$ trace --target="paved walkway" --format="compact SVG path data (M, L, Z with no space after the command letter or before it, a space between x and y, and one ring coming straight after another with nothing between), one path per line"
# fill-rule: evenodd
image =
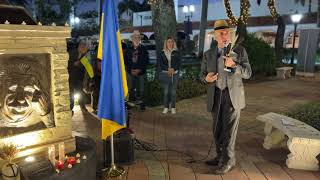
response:
M256 120L256 116L268 112L284 112L297 103L303 103L311 101L320 101L320 75L313 79L295 78L287 80L270 81L245 84L246 93L247 107L242 111L236 147L237 153L237 167L225 175L219 176L213 174L214 168L207 166L201 161L197 161L193 163L189 163L190 160L200 160L207 156L210 147L212 142L212 122L210 114L205 111L205 96L185 100L178 102L177 107L178 114L174 115L169 114L165 115L161 114L162 107L149 108L144 112L133 109L130 123L132 128L135 132L137 139L149 147L159 151L146 151L142 148L136 149L135 154L136 160L134 164L125 167L128 172L121 178L128 180L183 180L248 179L254 180L267 179L294 179L313 180L320 179L320 171L315 172L296 170L286 168L285 161L288 150L284 148L282 149L266 150L262 148L263 137L263 124ZM101 143L99 139L100 127L99 120L89 113L82 113L78 110L73 117L74 132L88 135L97 141L99 151L98 153L101 158ZM209 158L214 157L214 148L213 146Z

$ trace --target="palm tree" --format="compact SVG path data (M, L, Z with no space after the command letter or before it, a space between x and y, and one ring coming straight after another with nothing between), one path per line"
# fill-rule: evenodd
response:
M299 3L303 6L305 6L306 2L306 0L295 0L295 3ZM311 12L311 8L312 0L308 0L308 11L309 15Z
M202 0L201 18L200 26L199 41L198 45L199 43L198 55L199 59L202 59L203 55L204 48L205 36L207 21L208 4L208 0Z
M144 0L142 4L140 4L140 11L150 11L151 9L151 7L149 3L148 4L148 0Z
M128 10L129 10L129 8L128 3L129 5L128 1L130 0L125 0L121 1L118 5L118 19L120 20L121 15Z
M129 10L134 11L132 12L137 12L142 11L141 9L143 4L141 4L138 2L134 0L125 0L121 1L118 5L118 16L120 20L121 15L125 12Z
M249 0L240 0L240 17L237 19L233 14L231 9L230 0L225 0L224 3L225 8L228 16L232 24L237 26L237 28L236 32L239 38L239 40L243 40L247 34L246 25L249 14L250 2Z
M36 0L10 0L10 2L9 3L13 5L22 6L28 11L29 11L34 19L36 19L35 1Z
M28 5L29 1L28 3L28 0L10 0L9 2L11 3L9 4L21 6L25 6Z
M270 12L274 20L277 24L278 26L275 41L275 53L277 61L280 64L282 64L282 60L284 55L283 42L284 42L285 28L286 27L285 22L283 18L277 11L275 5L275 1L273 0L268 0L268 5ZM257 3L260 5L261 0L257 0Z
M165 40L165 38L170 37L168 36L173 37L176 39L176 29L177 25L175 12L173 0L149 0L150 6L151 4L152 16L152 21L155 38L157 54L158 58L163 47L163 44ZM160 68L159 63L158 61L157 63L157 75L158 73Z
M320 29L320 0L318 0L318 5L317 18L317 25Z

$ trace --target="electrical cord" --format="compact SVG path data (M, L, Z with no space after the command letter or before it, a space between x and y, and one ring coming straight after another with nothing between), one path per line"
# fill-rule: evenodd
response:
M209 156L213 146L213 142L215 135L218 122L219 115L221 106L222 94L222 90L218 89L220 90L219 96L219 100L217 114L215 119L215 123L213 133L213 138L211 142L211 144L208 151L207 155L203 158L187 162L190 163L192 163L201 162L207 159Z
M211 143L206 156L202 158L198 159L195 159L191 154L181 151L173 149L167 149L169 148L163 149L157 149L155 144L148 143L146 142L141 142L143 141L136 139L138 138L134 138L136 148L138 144L140 147L140 149L144 149L145 151L158 152L163 152L167 151L176 152L190 158L191 159L186 162L188 163L192 163L201 162L207 159L209 156L213 146L213 140L212 138ZM220 90L219 100L219 104L216 118L215 119L215 124L213 133L213 137L215 136L217 125L219 114L221 103L222 94L222 90ZM130 112L128 112L128 123L130 119ZM132 106L126 109L129 111L130 108L135 106L130 105Z

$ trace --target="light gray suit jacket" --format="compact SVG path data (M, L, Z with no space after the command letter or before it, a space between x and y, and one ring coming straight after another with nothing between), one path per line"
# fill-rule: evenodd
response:
M246 79L250 78L252 73L250 64L249 63L248 56L246 51L243 46L239 46L234 50L238 55L236 61L237 66L232 70L234 71L228 74L227 79L227 83L229 91L230 98L232 102L233 107L237 110L243 109L245 106L245 98L244 89L243 85L242 78ZM207 110L212 113L214 105L214 95L216 90L220 90L216 86L216 82L211 83L207 83L205 79L207 74L211 72L217 73L218 71L217 57L218 47L207 50L204 54L201 66L200 78L202 82L208 84L207 95Z

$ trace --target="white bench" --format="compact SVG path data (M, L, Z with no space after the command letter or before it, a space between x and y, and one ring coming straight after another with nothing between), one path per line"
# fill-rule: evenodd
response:
M292 71L293 67L278 67L280 68L276 68L277 74L277 78L279 79L283 79L290 78L291 76L291 69Z
M257 116L257 120L264 122L265 126L264 131L266 135L263 146L265 149L269 149L283 145L283 143L287 138L287 145L290 152L287 157L286 164L289 168L309 170L317 171L319 168L318 161L316 157L320 152L320 132L316 129L302 122L292 118L282 115L271 112L263 115Z

